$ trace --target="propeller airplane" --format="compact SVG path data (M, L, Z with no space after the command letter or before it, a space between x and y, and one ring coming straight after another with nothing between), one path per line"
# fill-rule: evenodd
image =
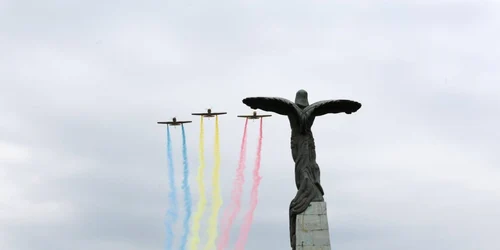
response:
M174 117L173 116L172 121L162 122L156 122L159 124L165 124L173 126L177 126L185 123L190 123L193 121L177 121L176 117Z
M227 114L227 112L211 112L213 111L209 108L206 113L192 113L192 115L198 116L209 117L207 118L212 117L214 117L215 116Z
M273 115L257 115L257 112L255 111L254 110L252 115L239 115L236 117L251 119L257 119L266 117L270 117Z

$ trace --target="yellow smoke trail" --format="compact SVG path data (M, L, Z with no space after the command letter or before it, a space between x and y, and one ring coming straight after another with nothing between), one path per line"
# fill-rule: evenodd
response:
M216 116L215 127L215 140L214 151L215 165L213 170L212 183L213 181L212 197L213 201L212 204L212 213L209 219L208 236L208 240L204 250L216 250L216 242L218 226L218 216L220 209L222 205L222 198L221 194L219 181L220 177L220 150L219 131L218 116Z
M200 235L199 235L201 220L205 209L206 203L205 189L203 181L204 175L205 164L204 153L204 126L203 122L205 117L201 116L200 126L199 145L199 150L200 166L199 166L196 180L198 184L200 196L197 206L197 209L193 217L193 225L191 230L192 234L190 242L190 250L196 250L200 241Z

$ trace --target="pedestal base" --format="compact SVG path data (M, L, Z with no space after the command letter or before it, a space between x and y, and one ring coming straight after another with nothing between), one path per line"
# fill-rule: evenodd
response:
M302 213L297 215L296 220L296 250L331 250L330 241L329 229L328 224L326 202L311 202L310 206Z

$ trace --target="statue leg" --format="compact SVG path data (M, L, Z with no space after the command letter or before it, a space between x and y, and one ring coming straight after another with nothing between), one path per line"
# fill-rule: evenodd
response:
M315 163L310 167L312 168L311 171L313 175L316 188L317 188L319 193L318 192L316 199L315 197L314 201L323 201L324 191L320 183L320 169L318 164L316 163Z
M296 248L296 234L295 236L296 230L296 214L293 213L291 207L292 209L292 204L290 204L289 219L289 226L290 238L290 242L292 250L295 250Z
M296 238L295 234L296 224L296 215L301 213L305 211L312 201L319 197L315 194L319 192L312 180L306 176L301 183L298 191L296 195L290 204L289 211L289 220L290 240L291 246L293 250L295 250L295 242Z

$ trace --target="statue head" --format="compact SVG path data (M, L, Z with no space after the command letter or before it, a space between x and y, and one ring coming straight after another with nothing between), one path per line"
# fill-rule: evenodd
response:
M297 91L295 101L295 105L296 103L299 107L304 108L308 106L309 106L308 98L308 94L305 90L301 89L302 90Z

